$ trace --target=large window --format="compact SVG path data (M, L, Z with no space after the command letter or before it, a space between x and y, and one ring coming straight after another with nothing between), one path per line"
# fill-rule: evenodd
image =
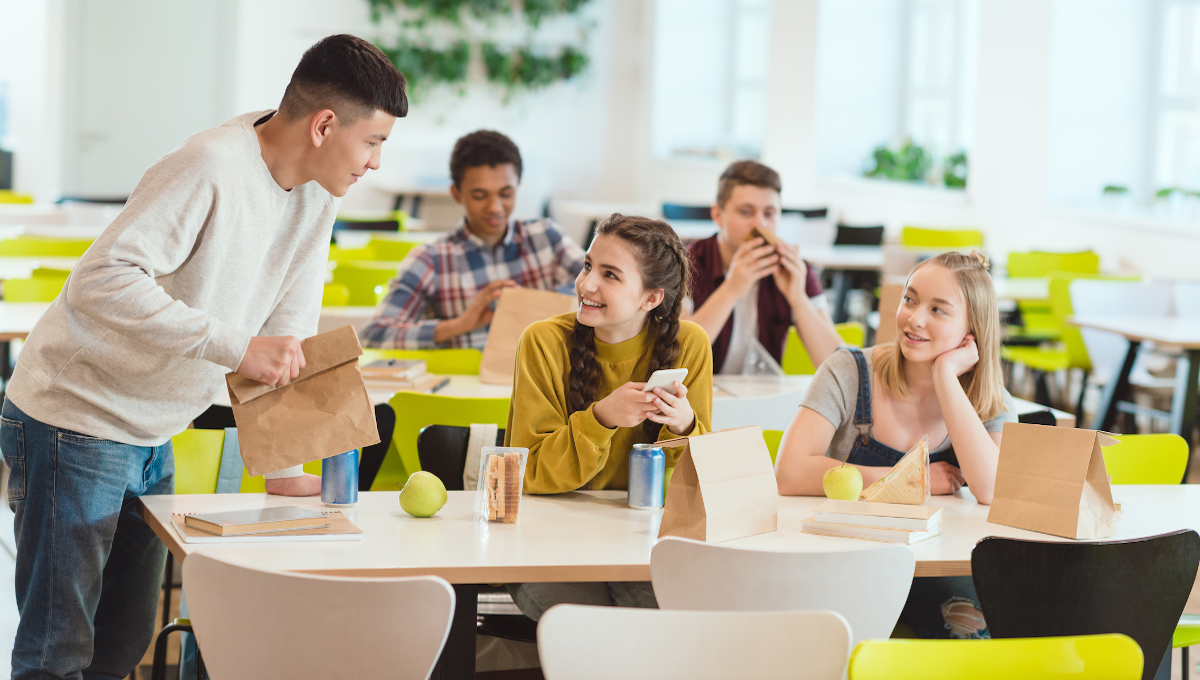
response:
M770 30L770 0L657 0L655 10L652 144L655 155L661 158L694 157L722 159L759 157L766 118L766 94Z
M1162 36L1158 83L1154 99L1156 135L1154 174L1156 192L1175 189L1193 192L1200 190L1200 3L1195 0L1170 0L1161 4L1158 26Z
M960 186L973 129L979 8L979 0L822 0L819 11L816 117L818 170L824 175L859 175L868 173L879 178ZM958 173L959 182L946 178L946 172Z

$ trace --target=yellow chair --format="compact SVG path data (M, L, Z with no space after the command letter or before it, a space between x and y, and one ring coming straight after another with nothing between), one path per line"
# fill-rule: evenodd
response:
M365 365L380 359L425 359L427 372L442 375L478 375L482 356L481 351L471 348L450 348L446 349L416 350L382 349L365 349L359 363Z
M784 349L781 365L786 375L810 375L815 374L816 370L799 336L797 329L793 325L789 330ZM835 329L847 345L858 347L863 345L866 331L860 323L849 322L835 325Z
M399 263L387 261L352 261L339 263L333 270L333 282L345 285L350 292L348 304L354 306L373 306L377 304L382 293L386 292L389 280L395 276Z
M240 489L240 493L265 493L265 476L259 476L251 477L243 467L243 473ZM308 462L303 465L303 471L306 473L321 476L322 460Z
M350 298L350 290L346 285L339 283L329 283L324 286L322 301L322 306L344 306L348 305Z
M11 190L0 190L0 203L13 204L30 204L34 203L34 197L31 195L17 193Z
M851 656L848 671L848 680L1040 680L1140 680L1143 669L1143 654L1135 640L1121 634L1084 636L969 640L867 640L858 645Z
M400 236L396 237L376 235L372 237L367 247L372 251L375 260L401 262L408 254L419 242Z
M174 493L178 495L185 494L215 494L218 485L225 434L224 430L188 429L172 437L175 470L174 479Z
M984 236L981 231L974 229L936 229L913 226L904 226L901 235L901 245L915 249L939 249L982 248L984 241Z
M389 402L396 415L396 422L392 443L398 455L387 455L372 485L372 490L395 490L408 479L409 475L421 469L416 444L420 429L431 424L458 426L493 423L503 429L507 423L510 398L485 398L454 397L412 392L397 392Z
M348 263L356 261L370 261L376 259L374 250L369 245L358 248L345 248L334 245L330 245L329 258L329 262L339 264Z
M19 235L11 238L0 240L0 257L54 257L77 258L82 256L95 240L87 239L26 235Z
M1068 272L1082 274L1097 274L1099 270L1099 256L1093 251L1058 253L1036 251L1009 253L1006 270L1009 278L1043 278L1054 272ZM1059 337L1062 324L1054 314L1051 301L1018 301L1017 305L1024 325L1014 329L1010 328L1009 341L1020 339L1028 341L1053 340Z
M774 465L784 431L778 430L763 430L762 433L770 455L773 466Z
M53 277L34 277L27 279L8 279L3 282L3 297L5 302L49 302L54 300L61 292L66 281L66 277L61 278Z

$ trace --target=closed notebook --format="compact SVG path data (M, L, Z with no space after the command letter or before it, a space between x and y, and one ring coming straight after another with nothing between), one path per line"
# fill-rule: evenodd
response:
M928 506L921 506L853 501L829 500L814 508L814 518L817 522L914 531L930 531L940 524L943 514L942 509Z
M936 536L940 533L940 526L936 526L928 531L911 531L874 527L819 522L814 518L809 518L802 521L802 531L806 533L829 536L841 537L911 545Z
M329 527L329 519L325 514L318 511L292 506L279 507L197 514L185 516L185 526L219 536L230 536L269 533Z
M192 544L247 543L270 543L332 541L361 541L364 533L340 512L324 512L328 519L328 526L263 533L251 533L226 536L218 535L199 530L185 524L188 514L172 514L173 526L183 543Z

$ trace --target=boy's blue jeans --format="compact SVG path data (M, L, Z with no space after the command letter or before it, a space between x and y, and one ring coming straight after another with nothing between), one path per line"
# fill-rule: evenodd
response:
M136 498L141 495L173 494L173 455L170 441L159 447L141 447L104 440L51 426L29 417L5 397L0 415L0 450L11 471L8 487L9 505L15 513L16 555L16 596L20 617L12 658L12 680L51 678L126 678L144 655L153 637L158 593L165 565L166 549L139 515Z

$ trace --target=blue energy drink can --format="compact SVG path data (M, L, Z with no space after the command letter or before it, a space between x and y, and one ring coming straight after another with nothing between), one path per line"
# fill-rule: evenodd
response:
M326 506L335 507L350 507L355 505L357 501L359 478L359 455L357 449L323 459L322 470L321 499Z
M634 444L629 455L628 496L628 506L637 509L656 509L664 507L665 454L662 447L655 444Z

